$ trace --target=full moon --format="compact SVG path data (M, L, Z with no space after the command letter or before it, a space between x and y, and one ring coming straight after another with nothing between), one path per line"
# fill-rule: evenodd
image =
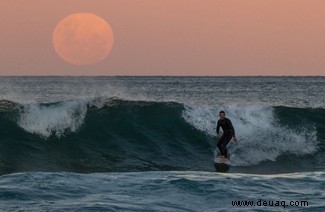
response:
M106 58L111 51L113 45L114 39L112 29L108 23L103 19L95 14L89 13L75 13L64 18L58 23L54 30L53 35L53 45L55 50L60 57L66 61L73 64L78 65L86 65L96 63Z

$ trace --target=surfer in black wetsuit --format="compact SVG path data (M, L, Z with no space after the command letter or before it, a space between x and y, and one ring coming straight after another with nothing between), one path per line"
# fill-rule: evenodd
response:
M235 136L235 131L230 119L229 119L225 117L225 113L224 111L220 111L219 114L220 119L218 120L216 130L217 136L219 139L218 138L218 143L217 145L220 151L221 155L220 157L225 158L227 158L227 150L226 146L232 138L235 143L237 142L237 138ZM222 128L223 132L223 133L221 136L219 133L220 127Z

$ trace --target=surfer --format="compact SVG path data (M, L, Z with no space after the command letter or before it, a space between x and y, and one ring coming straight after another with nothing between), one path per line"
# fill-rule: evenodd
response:
M217 145L219 149L221 154L220 157L226 159L227 157L227 150L226 146L232 138L234 142L237 143L237 139L235 136L235 131L230 119L226 118L225 116L226 116L224 111L220 111L219 114L220 119L218 120L216 130L218 140L218 144ZM221 127L223 131L223 135L219 134L220 127Z

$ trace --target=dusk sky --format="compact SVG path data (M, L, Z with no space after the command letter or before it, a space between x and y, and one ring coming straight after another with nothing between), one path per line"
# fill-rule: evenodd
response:
M70 0L30 0L26 1L18 0L0 2L0 34L1 38L0 59L0 75L105 75L109 76L120 75L146 75L217 76L286 75L292 76L311 75L318 75L325 76L325 0L319 0ZM56 51L53 42L53 34L56 27L62 19L72 14L81 12L94 14L105 20L111 28L104 32L110 37L112 29L113 37L103 39L100 43L95 45L101 45L105 41L109 49L104 49L108 55L93 64L72 64L61 58ZM69 45L62 41L63 47L72 51ZM97 50L92 50L90 55L97 55Z

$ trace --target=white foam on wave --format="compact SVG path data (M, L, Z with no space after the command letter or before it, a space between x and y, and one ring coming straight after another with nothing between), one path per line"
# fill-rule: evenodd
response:
M22 106L22 110L18 122L19 126L26 130L28 132L39 135L45 138L49 137L52 135L59 137L63 136L67 131L76 132L80 127L83 123L86 115L89 104L92 106L100 107L103 105L103 101L99 100L94 100L90 102L85 100L77 100L73 101L62 102L55 104L44 105L38 104L27 104Z
M232 122L236 132L236 136L239 142L236 145L231 142L228 146L228 150L231 155L231 164L237 166L243 166L254 165L266 160L275 161L279 156L291 154L300 155L310 154L316 151L318 142L315 128L308 127L293 129L283 125L276 118L272 107L252 106L238 106L235 105L224 108L220 108L208 106L187 106L183 112L183 118L193 126L211 136L216 136L216 123L219 118L218 116L221 109L226 111L226 115Z

